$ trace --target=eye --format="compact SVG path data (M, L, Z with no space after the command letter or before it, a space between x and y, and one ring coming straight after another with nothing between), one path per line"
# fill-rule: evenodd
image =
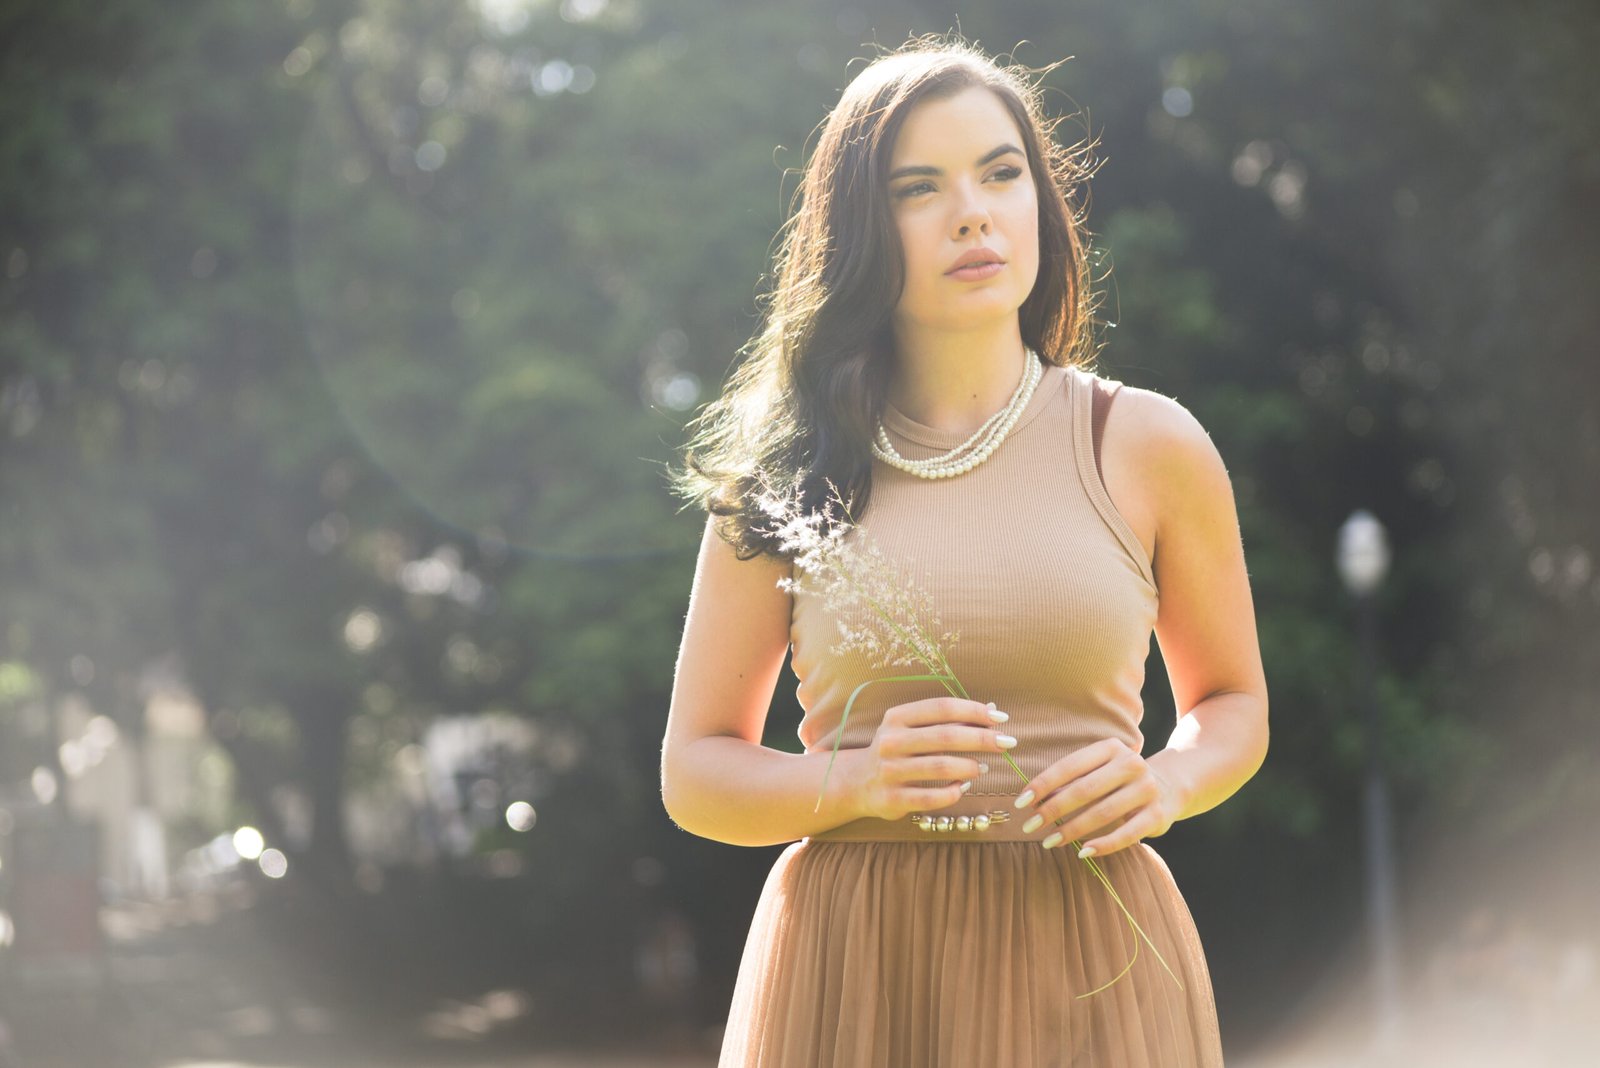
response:
M991 176L998 180L1007 181L1014 180L1022 175L1022 170L1015 166L1007 166L999 169ZM897 199L907 198L925 189L931 188L930 184L924 180L902 188L895 195Z

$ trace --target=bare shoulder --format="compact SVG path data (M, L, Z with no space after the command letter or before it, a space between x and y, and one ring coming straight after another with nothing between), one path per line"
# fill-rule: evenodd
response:
M1119 438L1134 455L1143 470L1161 483L1164 490L1175 490L1185 479L1209 470L1225 472L1221 457L1209 433L1197 418L1180 401L1151 390L1125 385L1119 390L1113 410L1121 408Z
M1145 548L1153 567L1159 555L1163 530L1171 530L1193 507L1192 495L1226 493L1231 507L1231 493L1219 453L1199 420L1177 400L1144 388L1120 383L1103 431L1101 462L1107 492Z

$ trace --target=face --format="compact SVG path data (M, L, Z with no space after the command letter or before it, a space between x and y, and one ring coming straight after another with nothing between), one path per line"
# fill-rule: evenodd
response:
M996 94L977 86L947 98L920 102L906 117L890 154L889 197L905 261L905 286L893 314L897 324L924 329L970 329L989 319L1015 314L1034 287L1039 255L1037 194L1019 128ZM1002 262L999 269L979 277L948 274L962 253L982 247L992 250Z

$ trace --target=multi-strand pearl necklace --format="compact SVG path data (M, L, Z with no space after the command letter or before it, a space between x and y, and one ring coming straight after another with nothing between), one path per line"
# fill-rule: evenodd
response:
M918 460L908 460L896 451L880 419L872 449L874 456L899 469L919 477L931 479L954 477L970 470L989 457L1006 437L1028 405L1043 374L1042 364L1032 349L1025 347L1025 364L1021 379L1008 404L989 418L966 441L946 452Z

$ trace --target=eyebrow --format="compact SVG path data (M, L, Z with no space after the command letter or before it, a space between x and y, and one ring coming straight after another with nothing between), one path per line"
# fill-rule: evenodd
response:
M939 176L944 173L942 169L927 165L908 165L896 169L888 175L890 181L903 177L915 175ZM1008 142L993 149L977 160L975 165L980 167L997 158L1008 153L1022 154L1022 150Z

